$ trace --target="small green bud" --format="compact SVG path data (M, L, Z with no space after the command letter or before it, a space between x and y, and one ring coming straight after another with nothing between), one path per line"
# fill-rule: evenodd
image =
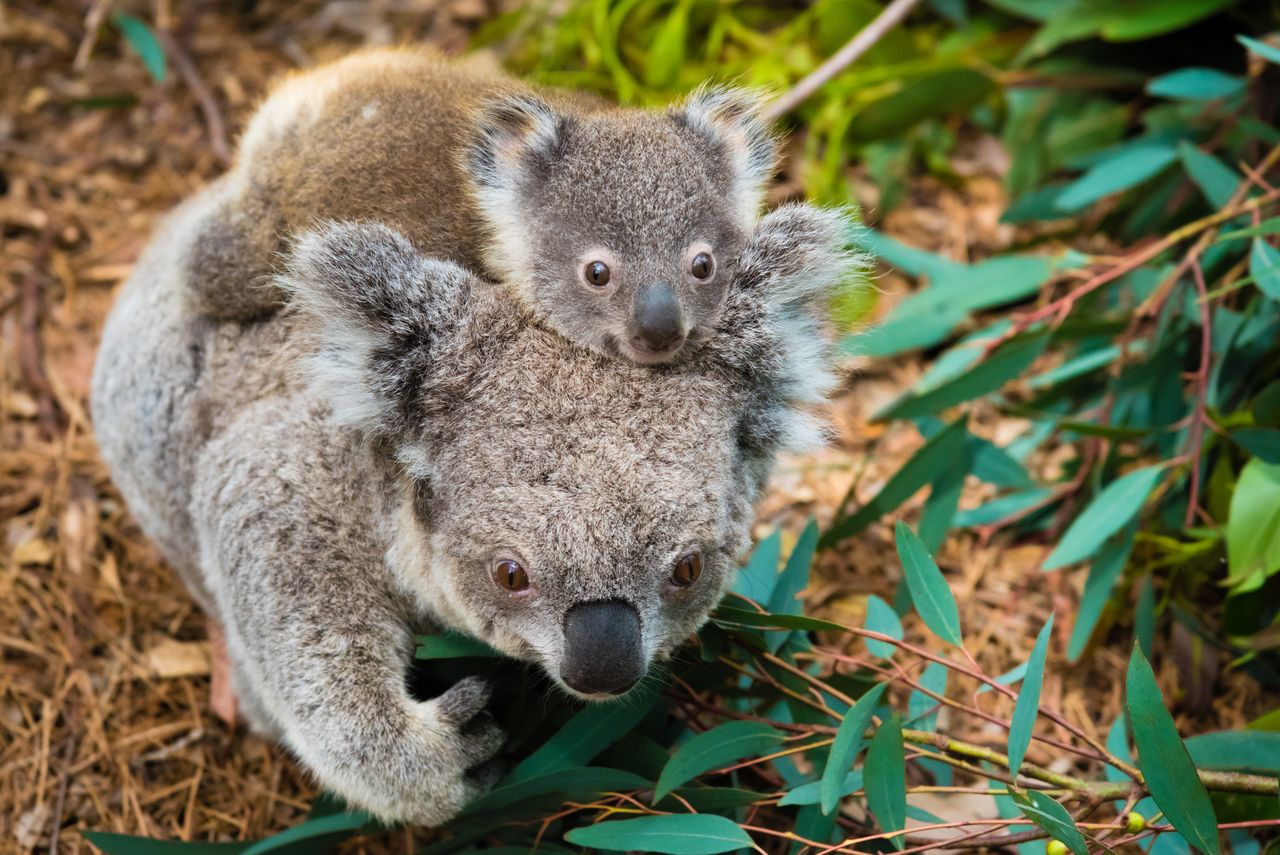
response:
M1136 834L1144 830L1146 826L1146 820L1144 816L1137 812L1129 812L1124 819L1126 831L1130 834Z
M1046 847L1046 855L1067 855L1068 851L1068 847L1061 841L1053 839L1047 842Z

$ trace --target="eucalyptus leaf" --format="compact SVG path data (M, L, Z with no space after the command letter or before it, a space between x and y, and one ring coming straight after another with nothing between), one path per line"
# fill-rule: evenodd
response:
M1011 720L1008 745L1009 768L1016 773L1021 767L1031 741L1038 712L1049 640L1052 634L1053 618L1052 613L1039 633L1028 661L1024 679L1016 701Z
M1023 791L1011 788L1008 792L1013 801L1026 817L1055 839L1066 845L1074 855L1089 855L1087 842L1069 813L1059 802L1036 790Z
M124 12L117 12L112 15L111 20L121 33L130 47L142 60L148 72L156 83L163 83L167 75L167 66L165 52L159 40L149 26L137 17Z
M1242 35L1239 35L1235 38L1251 52L1272 63L1280 64L1280 49L1265 42Z
M1242 470L1231 498L1226 537L1229 575L1224 585L1237 586L1256 572L1268 576L1280 569L1280 464L1272 464L1256 458L1249 461Z
M865 628L901 641L903 637L903 627L897 614L891 606L878 596L868 595ZM880 659L890 659L896 653L897 647L887 642L865 637L864 642L868 652Z
M633 819L607 821L570 830L565 836L566 841L579 846L608 851L665 853L669 855L714 855L754 846L751 837L735 823L725 817L709 814L689 814L685 813L641 817Z
M1206 101L1231 97L1243 92L1246 82L1244 78L1228 74L1217 69L1204 67L1191 67L1177 70L1151 80L1146 87L1149 94L1159 97L1192 101Z
M905 827L907 804L906 800L905 757L900 719L895 711L876 731L871 741L864 765L864 777L868 807L884 832L902 831ZM889 838L897 849L904 848L904 837L900 834Z
M880 683L861 697L843 718L834 739L821 780L820 791L820 803L823 814L831 814L843 793L844 784L863 742L865 732L886 689L886 683Z
M1274 300L1280 300L1280 252L1259 237L1253 240L1252 249L1250 257L1249 272L1255 284L1261 291Z
M1135 646L1130 662L1126 682L1126 696L1128 717L1138 751L1138 764L1152 797L1174 827L1195 847L1208 855L1221 855L1216 818L1213 806L1189 753L1177 731L1172 718L1165 707L1151 667L1139 647Z
M897 551L902 563L907 584L917 611L930 630L941 639L959 647L962 643L959 615L955 600L944 577L926 548L913 531L903 521L898 521L895 528Z
M1147 466L1130 472L1107 485L1072 523L1055 548L1045 560L1042 569L1048 571L1088 559L1096 554L1106 541L1136 517L1165 470L1163 466Z
M1069 213L1077 211L1109 195L1134 187L1161 172L1177 159L1177 150L1171 145L1154 143L1146 146L1124 150L1116 155L1095 165L1081 177L1067 186L1057 198L1055 204L1058 210Z
M644 717L657 699L657 692L644 686L613 703L591 704L575 714L547 741L515 767L503 783L509 784L568 768L583 766L635 727Z
M784 737L779 731L766 723L750 721L730 721L696 735L677 749L663 770L655 789L654 801L660 800L681 785L710 770L775 750L780 746Z
M1079 660L1108 601L1131 553L1137 529L1132 527L1128 531L1109 540L1098 553L1089 570L1067 651L1068 660L1073 663Z

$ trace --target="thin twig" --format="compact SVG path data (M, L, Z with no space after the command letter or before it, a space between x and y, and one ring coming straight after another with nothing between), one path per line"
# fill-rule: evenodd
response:
M1201 359L1194 380L1196 395L1192 421L1188 431L1187 450L1191 465L1189 499L1184 522L1188 528L1194 524L1199 505L1204 429L1208 419L1206 405L1212 358L1212 320L1207 295L1207 288L1202 267L1198 256L1192 256L1191 268L1196 289L1200 298L1199 307L1201 318Z
M204 82L196 66L184 46L168 31L158 30L157 34L184 81L196 99L206 127L211 152L219 164L225 168L231 165L231 156L224 122L216 100Z
M39 235L32 261L21 282L20 342L19 359L24 381L35 396L37 407L37 417L41 432L45 439L53 439L60 434L58 408L44 364L43 345L40 324L42 309L40 274L48 264L53 241L54 227L51 219Z
M902 20L920 0L893 0L890 4L874 19L820 66L801 80L789 90L765 107L763 114L768 121L774 121L794 109L872 47Z

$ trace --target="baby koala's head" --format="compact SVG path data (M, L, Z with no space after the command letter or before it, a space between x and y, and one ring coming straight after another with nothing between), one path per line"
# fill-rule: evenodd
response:
M529 93L512 94L487 102L478 112L462 164L479 210L491 233L487 261L492 270L520 295L526 307L562 335L597 352L643 364L669 361L689 343L705 340L716 326L735 261L759 217L764 187L775 167L775 139L759 113L760 97L751 91L706 87L666 111L619 109L590 112L559 109Z

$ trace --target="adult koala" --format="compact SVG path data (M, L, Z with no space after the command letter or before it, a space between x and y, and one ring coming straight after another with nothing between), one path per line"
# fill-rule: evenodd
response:
M93 380L93 416L102 453L141 527L156 541L201 605L224 626L240 705L253 728L282 740L333 792L388 821L442 824L487 785L484 762L500 747L502 735L482 711L488 690L473 678L428 701L414 700L405 685L415 629L443 625L474 635L512 657L537 662L565 689L592 701L622 694L700 626L731 580L736 558L748 545L752 509L778 448L810 442L819 432L807 409L830 384L824 298L851 270L841 215L805 206L782 207L762 220L743 255L715 336L673 363L655 368L614 362L571 344L526 315L497 287L454 265L421 257L397 233L376 224L330 224L296 242L285 283L294 310L255 324L218 323L198 314L181 272L207 198L200 195L180 208L150 244L107 322Z

